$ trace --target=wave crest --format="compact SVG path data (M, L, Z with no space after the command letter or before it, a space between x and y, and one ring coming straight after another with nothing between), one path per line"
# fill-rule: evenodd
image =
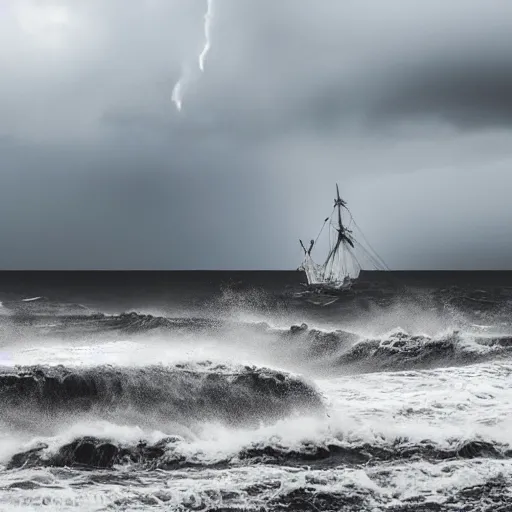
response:
M221 467L248 461L252 463L279 465L309 465L337 467L405 460L427 460L432 462L451 459L469 459L484 458L503 459L512 457L512 449L508 446L488 440L476 439L454 440L447 446L440 446L428 440L413 443L405 439L396 439L389 444L369 443L348 443L341 440L324 444L306 441L292 447L275 439L270 439L262 443L254 443L242 448L238 451L221 457L201 451L196 454L181 436L167 436L151 444L143 440L135 444L126 444L110 439L104 439L85 435L50 450L48 443L42 442L25 451L15 454L7 465L8 469L24 467L45 466L71 467L84 465L94 467L106 468L124 464L140 464L149 469L175 470L179 468L208 466Z
M436 337L421 335L414 335L398 330L382 337L368 338L341 330L327 332L309 328L305 323L301 326L294 326L284 335L289 339L295 339L297 344L302 344L306 355L319 361L326 366L333 368L343 368L345 372L370 372L382 370L394 371L399 370L441 367L445 365L464 365L508 355L512 352L512 335L494 336L481 336L470 334L461 334L458 330Z
M228 425L247 425L276 420L299 411L321 409L323 405L320 396L312 386L299 377L265 368L216 364L207 361L200 363L178 364L169 367L155 366L136 368L104 366L88 368L45 367L41 366L18 368L0 373L0 399L5 409L17 410L30 408L33 413L53 414L70 412L74 414L89 413L102 417L129 412L163 421L168 420L184 423L196 421L220 421Z

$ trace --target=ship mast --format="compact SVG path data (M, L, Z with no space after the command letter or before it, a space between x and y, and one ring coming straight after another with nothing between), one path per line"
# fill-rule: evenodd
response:
M337 196L334 201L334 208L337 209L338 225L335 229L337 233L337 238L335 244L331 249L324 264L326 270L330 263L331 267L331 275L332 273L334 260L339 251L340 247L344 242L348 244L353 248L355 248L351 234L352 232L343 225L342 216L342 208L347 209L345 201L340 196L338 183L336 186Z

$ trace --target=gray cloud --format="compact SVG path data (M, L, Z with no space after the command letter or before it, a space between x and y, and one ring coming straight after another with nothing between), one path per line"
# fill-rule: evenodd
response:
M360 224L392 268L511 267L512 256L511 205L503 191L511 188L512 61L508 50L512 25L512 4L501 0L430 1L370 0L303 3L292 0L217 0L212 45L203 76L199 72L185 92L183 111L178 115L171 102L171 91L185 64L194 66L202 44L204 2L183 0L134 2L10 0L0 20L0 152L2 156L0 198L1 268L295 268L300 260L296 239L314 234L330 207L333 183L338 180Z

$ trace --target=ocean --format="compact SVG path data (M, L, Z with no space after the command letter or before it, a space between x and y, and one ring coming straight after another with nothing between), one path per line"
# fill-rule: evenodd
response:
M512 272L432 272L364 273L355 288L340 298L304 293L305 276L298 272L0 272L0 510L159 511L512 511Z

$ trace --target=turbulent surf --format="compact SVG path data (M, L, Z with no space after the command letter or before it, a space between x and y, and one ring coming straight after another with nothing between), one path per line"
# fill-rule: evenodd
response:
M118 510L321 511L506 510L511 497L512 469L512 435L507 428L511 420L512 330L507 297L447 291L420 296L408 293L388 301L385 295L365 292L372 304L362 305L360 293L352 288L336 310L314 305L290 293L271 298L260 292L232 291L188 313L157 310L110 312L74 301L61 302L40 296L5 300L0 318L1 349L0 356L0 509Z

